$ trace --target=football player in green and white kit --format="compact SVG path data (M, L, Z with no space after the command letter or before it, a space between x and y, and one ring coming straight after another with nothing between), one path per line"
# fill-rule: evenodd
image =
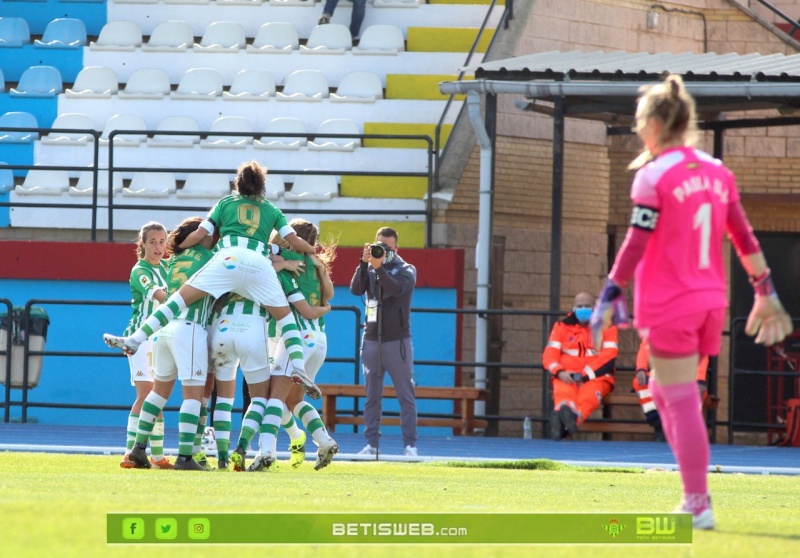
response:
M166 262L162 259L166 252L167 231L162 224L153 221L145 224L139 231L136 244L137 262L130 272L130 281L132 316L125 331L126 336L136 330L155 310L167 297ZM120 464L121 468L133 468L134 464L129 460L129 454L134 445L141 409L146 397L152 391L154 374L153 343L147 339L140 347L140 351L128 357L130 369L130 380L136 391L136 398L132 406L127 423L126 452ZM151 442L152 465L158 468L173 468L163 454L164 426L162 418L158 418Z
M129 456L136 468L151 468L145 453L146 443L152 432L155 419L161 412L174 387L176 378L180 379L183 391L183 400L179 414L179 456L174 465L175 470L208 470L192 459L193 448L208 371L208 344L206 327L211 303L210 297L204 297L191 304L168 322L154 339L156 372L153 389L145 400L141 411L135 445ZM169 291L175 292L212 259L211 249L216 242L215 236L207 236L196 245L184 249L180 248L181 243L201 224L203 218L193 217L184 220L168 237L167 250L171 255L168 266L167 279Z
M181 312L190 304L208 294L219 297L228 292L239 294L263 306L276 320L280 328L282 338L290 353L294 366L291 381L302 385L311 398L321 398L321 393L315 384L309 380L304 371L302 346L297 325L278 281L276 273L269 258L269 237L273 230L278 230L294 249L300 252L314 254L314 248L295 234L281 211L264 198L266 172L256 161L240 165L234 184L238 193L221 198L195 232L189 235L180 247L185 248L193 246L218 230L221 239L212 260L188 281L133 333L122 337L104 334L104 341L110 346L118 348L129 354L135 353L142 342Z

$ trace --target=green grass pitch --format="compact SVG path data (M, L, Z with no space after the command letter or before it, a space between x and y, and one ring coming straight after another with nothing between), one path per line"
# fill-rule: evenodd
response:
M695 532L692 546L573 546L359 545L223 546L175 545L106 545L106 513L233 512L502 512L671 512L680 499L680 480L677 473L571 467L544 460L494 464L438 463L411 464L334 461L326 470L315 472L311 461L295 472L284 461L275 472L255 473L212 472L208 473L119 469L119 456L97 456L1 452L0 457L0 556L12 558L43 557L135 557L139 558L287 556L293 558L329 556L366 558L382 556L454 558L591 556L714 557L793 557L800 546L800 477L729 474L711 474L710 484L718 527L715 532Z

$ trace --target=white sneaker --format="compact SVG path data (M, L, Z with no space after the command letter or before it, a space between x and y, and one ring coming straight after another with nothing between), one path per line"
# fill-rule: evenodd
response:
M688 510L684 504L675 510L675 513L692 513L692 525L693 529L704 530L711 530L715 529L715 519L709 501L709 506L705 508L699 513L693 513Z
M338 444L331 438L327 442L319 446L318 451L318 457L314 469L319 470L330 464L335 454L338 452L339 448Z
M140 344L129 337L121 337L108 334L104 334L103 337L104 342L109 346L113 348L117 348L121 350L127 355L132 355L136 353Z
M406 446L404 452L404 456L419 457L418 452L416 447L408 446Z
M294 371L291 378L294 383L303 387L308 397L315 400L322 398L322 392L310 378L302 371Z
M254 460L251 464L247 469L248 472L253 472L267 470L276 460L275 456L271 451L267 451L267 452L257 455Z
M378 451L378 449L373 447L369 444L367 444L359 453L358 451L358 455L377 455Z

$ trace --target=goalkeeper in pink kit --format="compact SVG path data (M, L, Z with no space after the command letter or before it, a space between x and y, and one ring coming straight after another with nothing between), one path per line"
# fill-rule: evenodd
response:
M638 169L631 190L633 212L630 227L598 301L590 322L596 337L614 321L623 326L627 318L622 291L633 277L635 327L650 346L653 369L651 393L661 416L664 432L679 467L685 495L679 512L692 513L694 529L714 529L715 523L707 488L707 474L710 452L695 376L700 357L719 354L727 304L723 254L723 237L727 233L755 290L755 301L746 326L746 334L756 335L756 342L769 345L782 341L792 329L792 323L777 297L766 262L741 205L734 175L717 159L693 147L695 107L679 76L668 76L664 82L647 88L638 100L635 129L645 149L629 168Z

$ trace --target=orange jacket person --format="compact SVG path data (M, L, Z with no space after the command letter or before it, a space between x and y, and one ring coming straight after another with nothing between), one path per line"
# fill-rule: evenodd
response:
M554 409L550 416L550 437L556 441L578 431L578 427L598 408L604 396L614 389L615 360L618 354L618 337L617 328L613 326L604 331L601 348L595 349L589 325L589 321L595 297L585 291L576 295L573 310L564 320L557 322L554 326L543 354L543 365L552 378Z

